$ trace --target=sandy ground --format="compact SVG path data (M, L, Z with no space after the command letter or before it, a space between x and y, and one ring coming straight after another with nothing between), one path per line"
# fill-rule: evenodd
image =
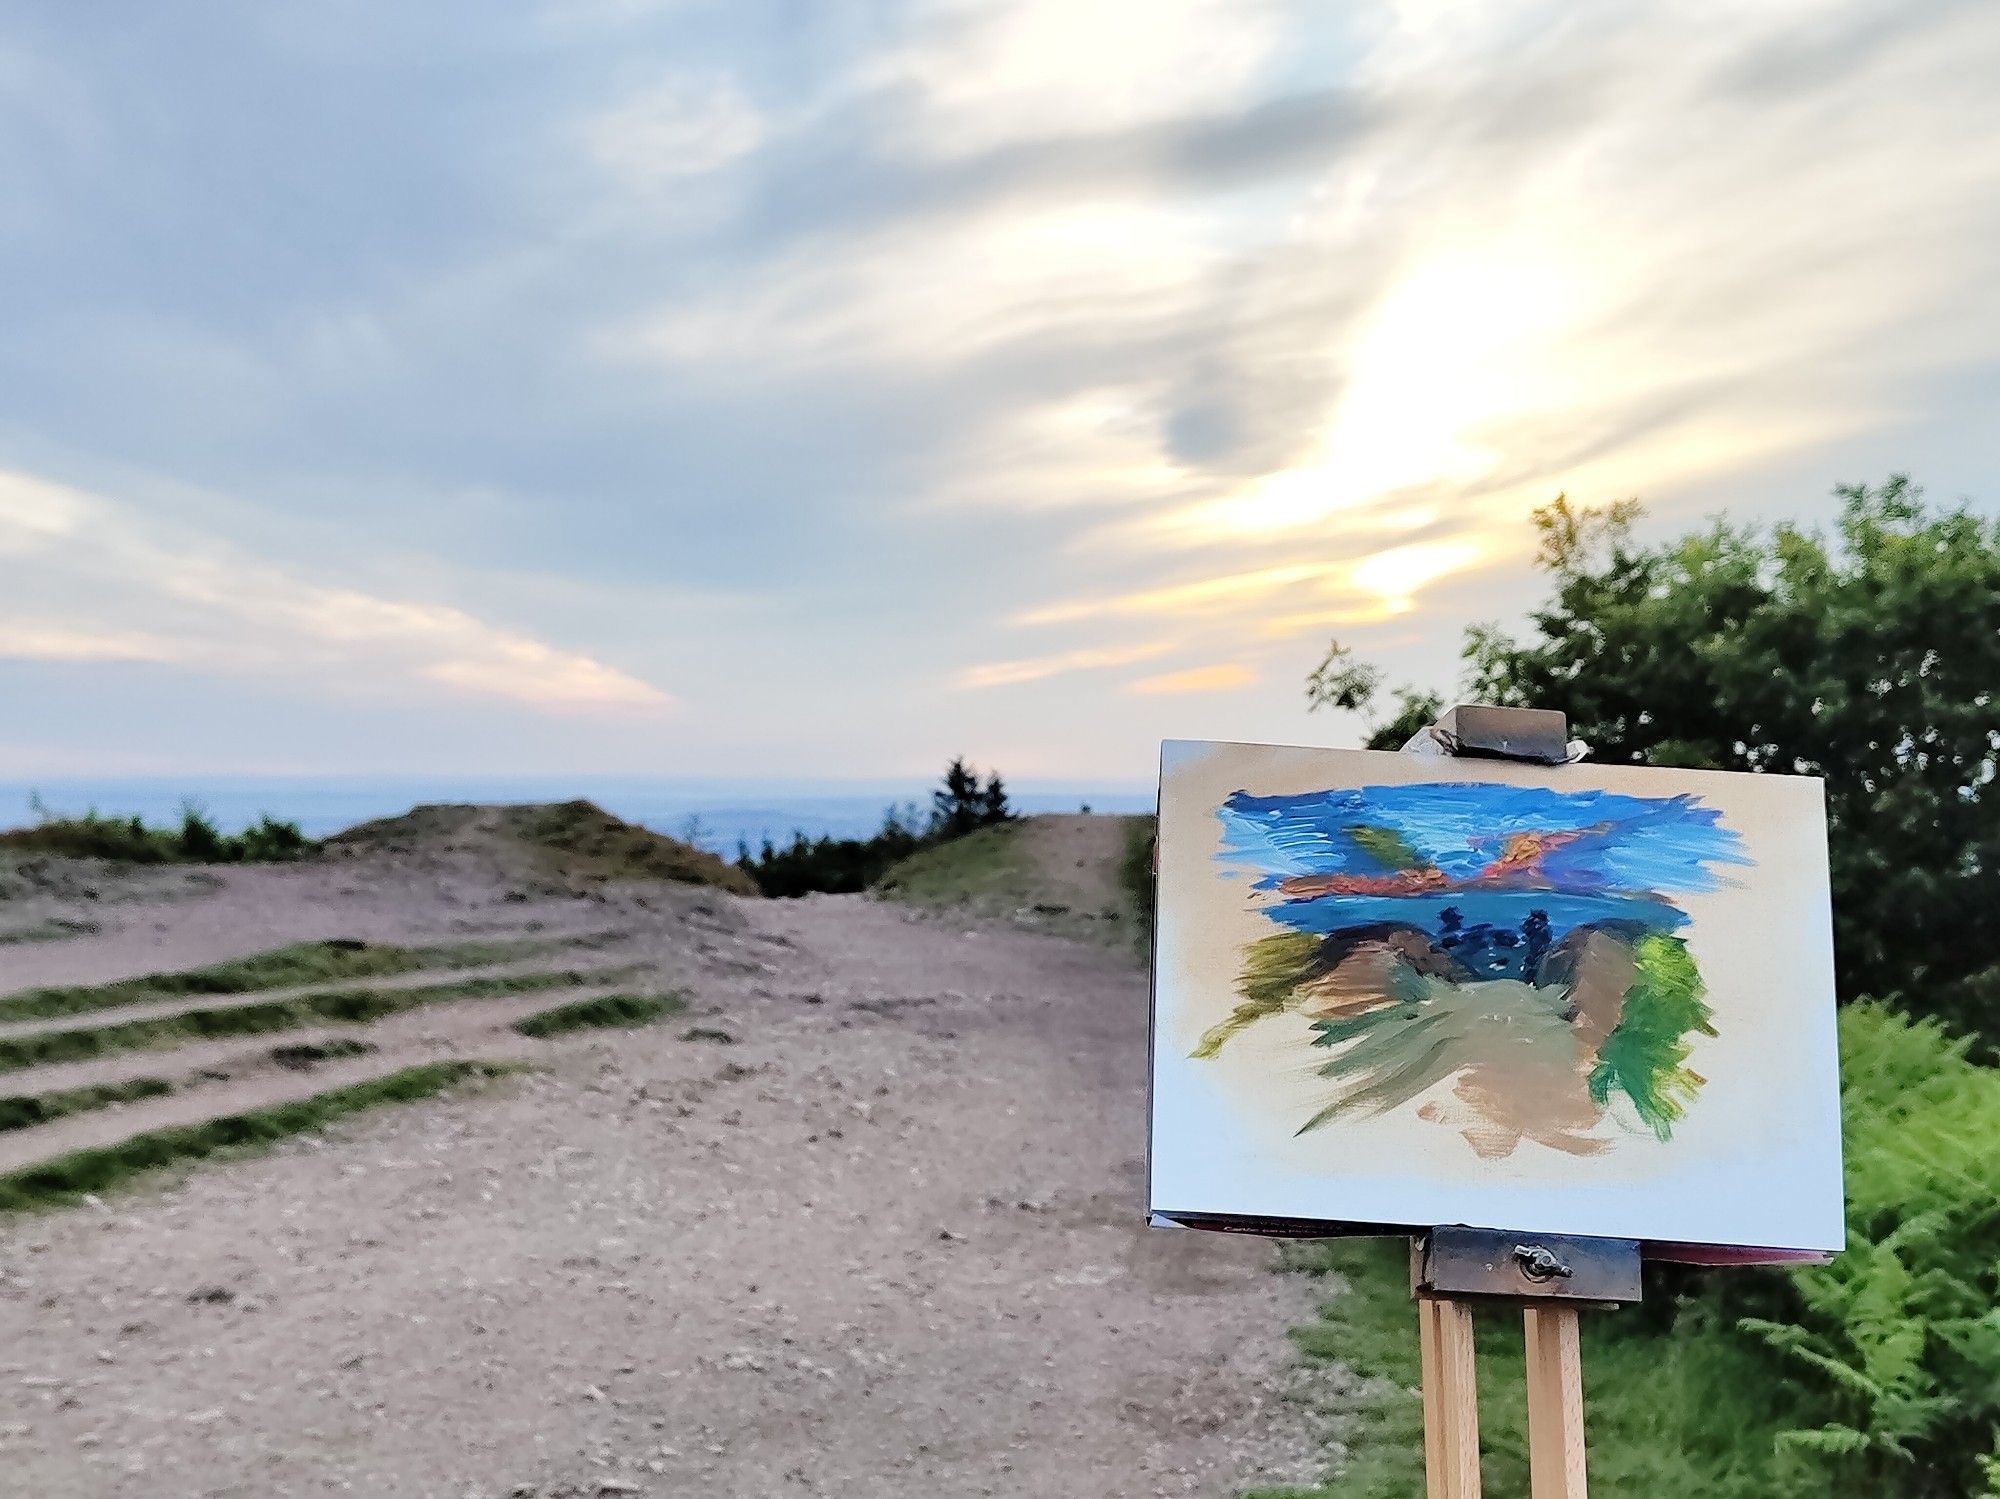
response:
M489 933L618 931L591 963L633 963L695 995L698 1023L727 1030L734 1044L683 1040L684 1022L533 1045L473 1043L548 995L407 1015L367 1033L384 1051L306 1077L257 1071L69 1126L121 1134L200 1101L204 1113L350 1080L430 1055L532 1053L546 1069L465 1094L363 1117L259 1159L220 1164L83 1209L0 1224L0 1493L31 1495L751 1496L1210 1495L1317 1476L1316 1447L1283 1331L1309 1315L1310 1284L1275 1272L1269 1246L1142 1227L1145 979L1131 960L1106 948L843 897L772 903L657 888L598 899L524 898L457 873L361 867L231 872L207 895L91 904L103 934L0 950L0 989L184 967L315 935L418 942ZM99 1070L163 1071L158 1055L81 1065ZM67 898L15 912L23 921L81 909ZM221 1044L171 1053L173 1068L204 1065Z

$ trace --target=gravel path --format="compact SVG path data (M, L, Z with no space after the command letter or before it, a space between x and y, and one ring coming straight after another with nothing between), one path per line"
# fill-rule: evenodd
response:
M65 982L229 956L313 934L412 942L449 931L617 926L633 938L598 961L638 959L695 994L698 1023L728 1031L735 1044L683 1040L681 1022L541 1044L545 1072L354 1121L260 1159L206 1167L178 1184L0 1228L0 1490L55 1498L86 1495L685 1496L1228 1495L1247 1483L1301 1481L1317 1472L1283 1331L1308 1316L1311 1285L1273 1272L1269 1246L1142 1227L1145 980L1119 953L1031 933L924 918L858 897L769 903L672 894L528 907L462 888L440 909L378 883L239 874L214 899L139 912L102 936L34 947L35 982ZM228 906L255 912L229 940Z

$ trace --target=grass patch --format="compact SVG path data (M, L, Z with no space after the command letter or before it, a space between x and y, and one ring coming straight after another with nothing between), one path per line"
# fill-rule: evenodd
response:
M351 938L293 944L250 956L193 969L150 974L102 984L38 987L0 998L0 1021L57 1018L134 1004L197 996L246 994L271 989L401 975L432 968L461 969L499 963L547 952L555 944L541 939L496 940L420 947L373 944Z
M167 1095L175 1090L168 1079L146 1077L116 1083L36 1094L0 1097L0 1132L29 1128L71 1115L123 1103Z
M0 1038L0 1072L77 1061L120 1052L166 1049L186 1042L280 1032L317 1024L363 1024L428 1005L524 994L589 982L594 975L568 971L473 979L394 990L363 989L333 990L259 1003L198 1009L111 1025Z
M617 994L573 1002L536 1013L515 1022L512 1028L524 1036L542 1039L582 1029L633 1027L650 1023L685 1011L689 1005L686 996L677 992L664 995Z
M1040 893L1037 871L1024 843L1025 821L1011 821L990 826L919 850L895 865L874 887L877 891L920 905L955 907L1019 906L1032 902Z
M429 1097L464 1082L496 1076L511 1070L503 1064L477 1061L446 1061L410 1067L382 1077L269 1108L141 1133L113 1146L80 1151L0 1176L0 1212L19 1212L73 1205L87 1194L100 1195L130 1184L136 1177L222 1155L241 1156L264 1150L287 1137L319 1129L343 1117L381 1106Z

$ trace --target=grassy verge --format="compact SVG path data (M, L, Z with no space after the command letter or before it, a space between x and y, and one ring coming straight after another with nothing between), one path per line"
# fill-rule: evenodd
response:
M684 1012L688 1006L686 995L677 992L664 995L617 994L573 1002L544 1010L515 1022L512 1028L524 1036L542 1039L581 1029L634 1027Z
M246 994L270 989L404 975L434 968L449 970L496 964L548 952L555 944L539 939L473 942L424 947L407 947L336 939L294 944L239 959L187 970L156 973L102 984L37 987L0 998L0 1020L57 1018L139 1003L189 997Z
M168 1079L146 1077L110 1084L30 1095L0 1097L0 1132L29 1128L67 1116L127 1102L166 1095L175 1089Z
M379 1106L422 1099L464 1082L498 1075L509 1070L502 1064L474 1061L448 1061L415 1066L362 1083L272 1107L138 1134L113 1146L81 1151L0 1176L0 1212L16 1212L72 1205L86 1194L101 1195L154 1172L216 1156L255 1153L293 1135L319 1129L343 1117Z
M587 983L598 976L572 970L465 980L411 988L333 990L259 1003L197 1009L118 1024L0 1038L0 1072L85 1060L110 1053L164 1049L191 1041L280 1032L317 1024L363 1024L428 1005L523 994Z
M1602 1499L1679 1494L1715 1499L1762 1499L1785 1490L1776 1464L1777 1439L1802 1413L1791 1383L1767 1354L1736 1331L1730 1321L1691 1306L1669 1334L1636 1311L1585 1313L1584 1332L1591 1491ZM1307 1359L1342 1365L1359 1378L1336 1382L1328 1414L1346 1456L1337 1476L1322 1487L1257 1490L1246 1499L1408 1499L1423 1492L1423 1436L1416 1312L1408 1290L1407 1247L1403 1240L1359 1240L1309 1246L1295 1252L1295 1268L1328 1278L1331 1294L1317 1321L1293 1335ZM1529 1494L1521 1318L1503 1309L1476 1319L1484 1492L1492 1499L1526 1499Z
M1970 1060L1970 1042L1874 1003L1855 1003L1840 1014L1847 1249L1828 1265L1790 1270L1693 1271L1654 1266L1644 1307L1584 1315L1584 1364L1591 1490L1600 1499L1669 1494L1718 1499L1852 1495L1897 1499L2000 1493L2000 1149L2000 1070ZM1307 1357L1340 1363L1359 1378L1334 1381L1332 1419L1347 1460L1327 1488L1266 1491L1262 1499L1385 1499L1421 1493L1421 1426L1415 1320L1400 1241L1352 1241L1301 1250L1300 1267L1337 1279L1317 1321L1294 1335ZM1499 1313L1479 1319L1481 1418L1488 1496L1511 1499L1527 1494L1520 1319Z

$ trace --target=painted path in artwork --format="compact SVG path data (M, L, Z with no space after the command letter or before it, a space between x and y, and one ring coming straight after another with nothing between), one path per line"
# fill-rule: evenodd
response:
M472 1499L658 1496L1218 1495L1318 1477L1319 1452L1287 1390L1296 1375L1285 1330L1309 1317L1315 1284L1275 1273L1269 1245L1142 1228L1146 1004L1144 971L1126 952L965 919L928 917L857 897L765 902L680 890L521 901L471 875L395 874L364 881L304 866L287 872L236 870L211 894L93 906L101 936L0 949L17 983L98 981L341 933L384 943L607 928L626 935L591 958L691 992L695 1010L678 1022L541 1043L542 1073L357 1119L261 1159L206 1165L180 1185L143 1187L58 1214L0 1221L0 1490L49 1498L362 1494ZM399 1031L398 1047L441 1048L469 1020L462 1008Z

